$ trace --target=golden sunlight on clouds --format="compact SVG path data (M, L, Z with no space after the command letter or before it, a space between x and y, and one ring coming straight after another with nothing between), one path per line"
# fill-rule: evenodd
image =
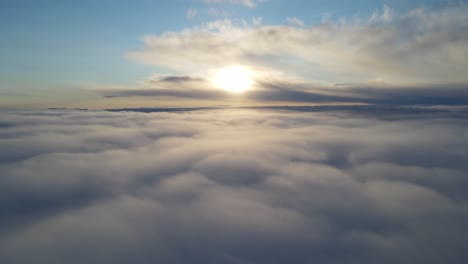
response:
M245 91L251 89L253 84L252 73L248 68L242 66L236 65L234 66L230 66L217 70L212 78L212 81L216 87L234 93L240 93Z

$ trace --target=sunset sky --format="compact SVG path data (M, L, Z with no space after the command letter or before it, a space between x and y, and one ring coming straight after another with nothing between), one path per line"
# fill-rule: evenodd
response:
M84 107L97 108L139 106L191 106L342 103L401 104L430 104L466 105L468 101L467 86L468 82L467 7L464 1L433 0L341 1L228 0L128 1L34 1L20 0L16 1L2 1L0 5L0 31L2 38L0 45L0 106L18 108L51 107ZM233 67L248 80L249 85L242 94L226 91L218 79L219 72ZM238 78L235 73L224 72L226 83Z

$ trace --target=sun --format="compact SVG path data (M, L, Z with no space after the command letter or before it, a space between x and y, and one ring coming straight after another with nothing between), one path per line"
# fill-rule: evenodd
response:
M230 92L235 93L240 93L250 89L253 83L251 75L251 71L247 68L242 66L229 66L216 71L214 76L212 80L217 87Z

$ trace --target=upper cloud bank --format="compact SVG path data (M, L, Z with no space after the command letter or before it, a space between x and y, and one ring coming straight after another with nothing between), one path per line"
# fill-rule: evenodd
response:
M463 5L454 8L449 8L438 11L427 11L423 9L417 9L402 15L395 14L387 6L382 13L375 13L370 17L344 20L339 22L325 21L321 24L310 26L263 25L259 26L239 25L231 20L215 21L202 26L177 32L169 32L155 36L147 36L143 38L145 49L127 54L131 59L186 73L191 73L232 64L242 64L263 69L274 69L287 74L330 83L353 82L367 82L376 80L393 84L468 83L468 28L467 7Z
M233 96L221 91L210 82L210 74L213 70L230 65L245 65L251 70L255 81L252 90L236 98L250 102L355 103L383 104L468 105L468 30L467 5L461 5L436 11L416 9L404 14L397 14L386 5L382 12L376 12L366 18L355 18L335 22L327 20L318 25L266 25L228 20L213 21L198 27L142 38L146 48L127 54L131 59L165 68L178 74L164 78L151 78L144 87L127 90L103 90L98 92L107 97L147 96L201 99L228 99Z
M207 110L177 113L130 113L58 110L34 112L3 112L0 119L0 262L9 264L38 263L137 263L365 263L446 263L461 264L466 262L468 238L467 149L467 117L454 119L443 111L434 116L430 111L392 112L385 108L374 107L367 110L373 118L368 118L348 107L340 111L311 113L245 109Z

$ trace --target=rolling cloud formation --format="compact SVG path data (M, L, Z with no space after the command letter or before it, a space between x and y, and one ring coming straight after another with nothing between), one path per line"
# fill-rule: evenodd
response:
M149 113L57 110L51 111L4 111L0 119L0 263L299 263L464 263L467 257L468 231L468 163L467 112L373 107L326 108L254 109L228 109Z

